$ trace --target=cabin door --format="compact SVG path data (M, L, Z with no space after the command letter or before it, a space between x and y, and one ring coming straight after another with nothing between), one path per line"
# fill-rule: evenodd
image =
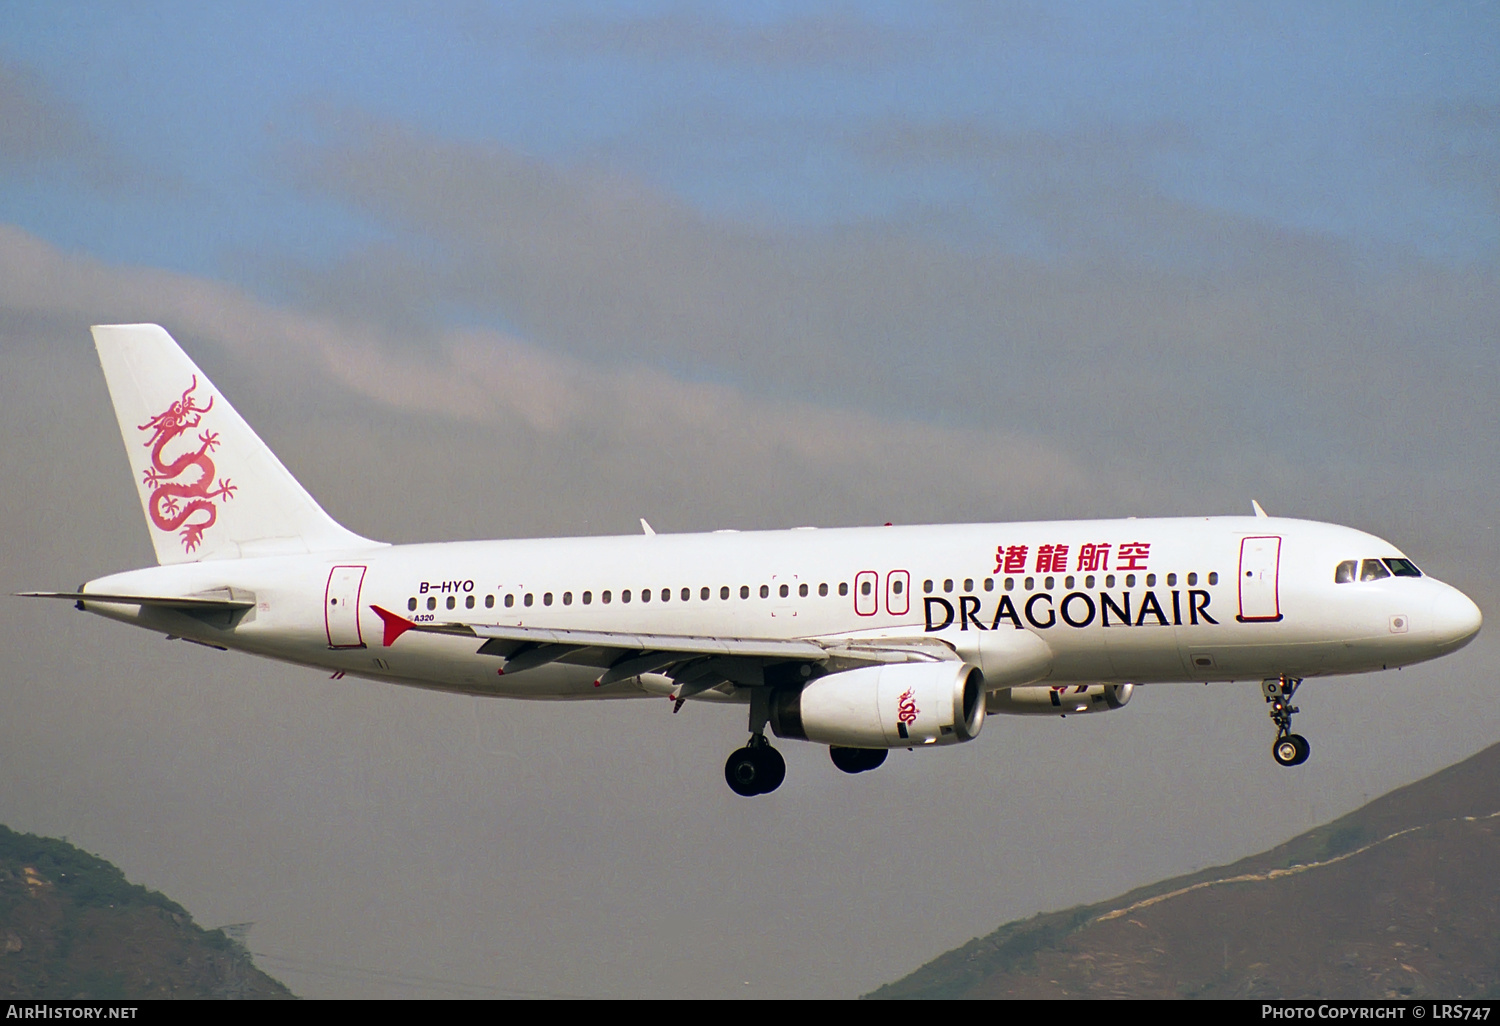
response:
M358 618L359 602L363 578L366 572L366 566L334 566L330 572L324 601L325 623L329 647L336 649L365 647L361 636Z
M1272 536L1244 537L1241 546L1238 581L1239 607L1238 621L1243 622L1271 622L1280 620L1278 580L1281 538Z

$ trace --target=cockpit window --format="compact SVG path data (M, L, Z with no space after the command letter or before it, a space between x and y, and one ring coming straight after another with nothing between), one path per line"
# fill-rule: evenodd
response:
M1396 577L1421 577L1422 573L1411 561L1403 558L1386 558L1384 562Z
M1362 564L1360 579L1363 583L1390 577L1391 573L1379 559L1365 559Z
M1357 561L1353 560L1346 560L1338 564L1335 571L1335 583L1351 583L1356 579L1357 567Z

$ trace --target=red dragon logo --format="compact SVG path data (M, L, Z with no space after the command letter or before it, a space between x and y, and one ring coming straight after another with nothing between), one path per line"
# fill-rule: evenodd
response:
M195 451L184 452L169 463L164 462L164 449L171 440L200 424L202 414L213 408L213 396L204 407L197 407L191 394L197 387L196 374L191 383L179 399L138 429L154 433L143 445L151 448L151 467L146 470L143 484L153 489L147 505L151 521L162 531L175 531L180 528L185 551L192 552L200 544L203 534L217 519L216 505L210 499L231 499L237 488L221 477L215 489L209 487L216 470L208 454L219 446L218 435L210 430L199 434L200 447ZM176 480L194 465L201 471L193 481Z
M902 727L906 727L916 722L916 692L907 687L903 694L895 700L895 717ZM901 736L906 736L906 730L901 730Z

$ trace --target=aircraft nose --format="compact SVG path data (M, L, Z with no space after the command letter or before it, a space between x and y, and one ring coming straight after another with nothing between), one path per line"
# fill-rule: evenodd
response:
M1482 615L1477 605L1458 589L1445 585L1443 591L1434 600L1432 614L1434 631L1444 644L1457 648L1467 643L1477 634L1482 624Z

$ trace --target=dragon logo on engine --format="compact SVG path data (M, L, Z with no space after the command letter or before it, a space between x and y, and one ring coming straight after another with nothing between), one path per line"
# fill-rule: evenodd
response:
M897 721L897 728L899 736L903 739L909 738L909 726L915 722L919 714L915 701L913 689L908 689L898 698Z
M147 502L148 516L158 529L169 532L180 530L185 551L193 552L201 543L204 532L217 521L217 508L212 499L231 499L236 489L227 478L219 478L216 487L210 488L216 469L208 454L219 446L218 434L207 430L198 435L199 448L181 453L169 463L165 461L164 450L172 440L199 425L203 415L212 408L214 400L211 396L206 405L199 407L193 394L198 385L195 374L191 383L178 400L138 429L153 433L143 444L151 449L151 464L145 472L143 484L152 490ZM182 480L192 467L198 467L198 476Z

